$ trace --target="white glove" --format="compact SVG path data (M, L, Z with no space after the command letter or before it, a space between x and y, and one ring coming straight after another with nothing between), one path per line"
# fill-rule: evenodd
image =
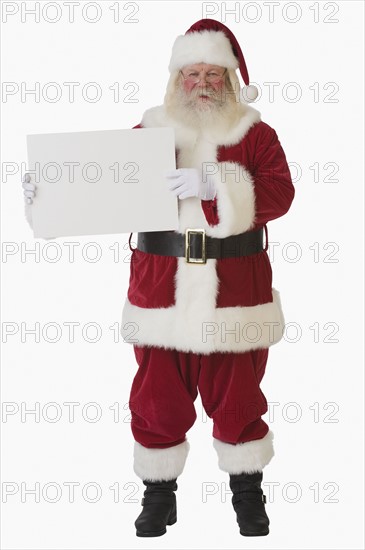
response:
M31 178L29 173L25 173L22 179L22 184L24 197L25 215L26 219L28 223L31 228L33 227L32 214L31 205L35 196L36 186L31 182Z
M31 182L31 178L29 173L25 173L22 179L22 185L24 192L25 216L31 228L33 228L32 214L31 205L35 196L36 192L36 185ZM50 238L44 238L47 240L53 240L56 238L52 237Z
M180 199L184 199L190 197L197 197L203 200L211 200L215 198L216 194L216 189L215 184L211 176L206 175L205 182L202 181L200 173L196 168L182 168L166 172L166 176L169 189Z
M24 190L24 199L27 205L28 204L32 204L33 202L33 198L35 197L35 193L36 187L31 181L30 175L29 173L25 173L22 179L22 186Z

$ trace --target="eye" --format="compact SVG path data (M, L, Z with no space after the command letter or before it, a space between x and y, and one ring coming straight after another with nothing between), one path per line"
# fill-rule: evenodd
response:
M199 73L195 72L189 72L187 76L190 77L198 77L199 75Z

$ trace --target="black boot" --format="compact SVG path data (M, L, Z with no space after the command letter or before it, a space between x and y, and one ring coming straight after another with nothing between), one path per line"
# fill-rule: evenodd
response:
M241 535L246 536L263 536L269 534L269 519L265 510L266 497L261 488L261 484L263 476L262 472L250 474L244 473L237 475L230 475L230 487L233 493L232 503L237 515L237 521L239 525Z
M177 522L176 496L174 492L178 487L175 479L165 481L142 481L147 488L142 499L143 510L135 522L135 526L137 530L136 535L142 537L151 537L160 536L166 533L166 525L172 525Z

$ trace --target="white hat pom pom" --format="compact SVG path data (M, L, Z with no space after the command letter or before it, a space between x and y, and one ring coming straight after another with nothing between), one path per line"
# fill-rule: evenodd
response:
M245 102L249 103L253 102L257 99L258 95L258 90L256 86L254 85L247 85L249 86L245 86L242 90L242 96L245 101Z

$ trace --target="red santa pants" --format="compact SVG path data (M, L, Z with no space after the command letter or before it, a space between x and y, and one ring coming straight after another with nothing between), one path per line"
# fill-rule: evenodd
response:
M171 472L170 478L181 473L188 452L186 434L197 418L194 402L199 391L205 412L213 421L213 438L222 469L231 473L240 473L244 471L260 471L273 455L271 440L272 433L261 416L267 412L267 401L259 386L264 374L268 356L268 349L253 350L243 353L214 353L208 355L182 352L165 348L133 346L139 368L132 383L129 406L131 411L131 427L135 442L135 471L141 478L159 479L162 470ZM159 449L158 453L148 452ZM162 452L169 449L170 453Z

